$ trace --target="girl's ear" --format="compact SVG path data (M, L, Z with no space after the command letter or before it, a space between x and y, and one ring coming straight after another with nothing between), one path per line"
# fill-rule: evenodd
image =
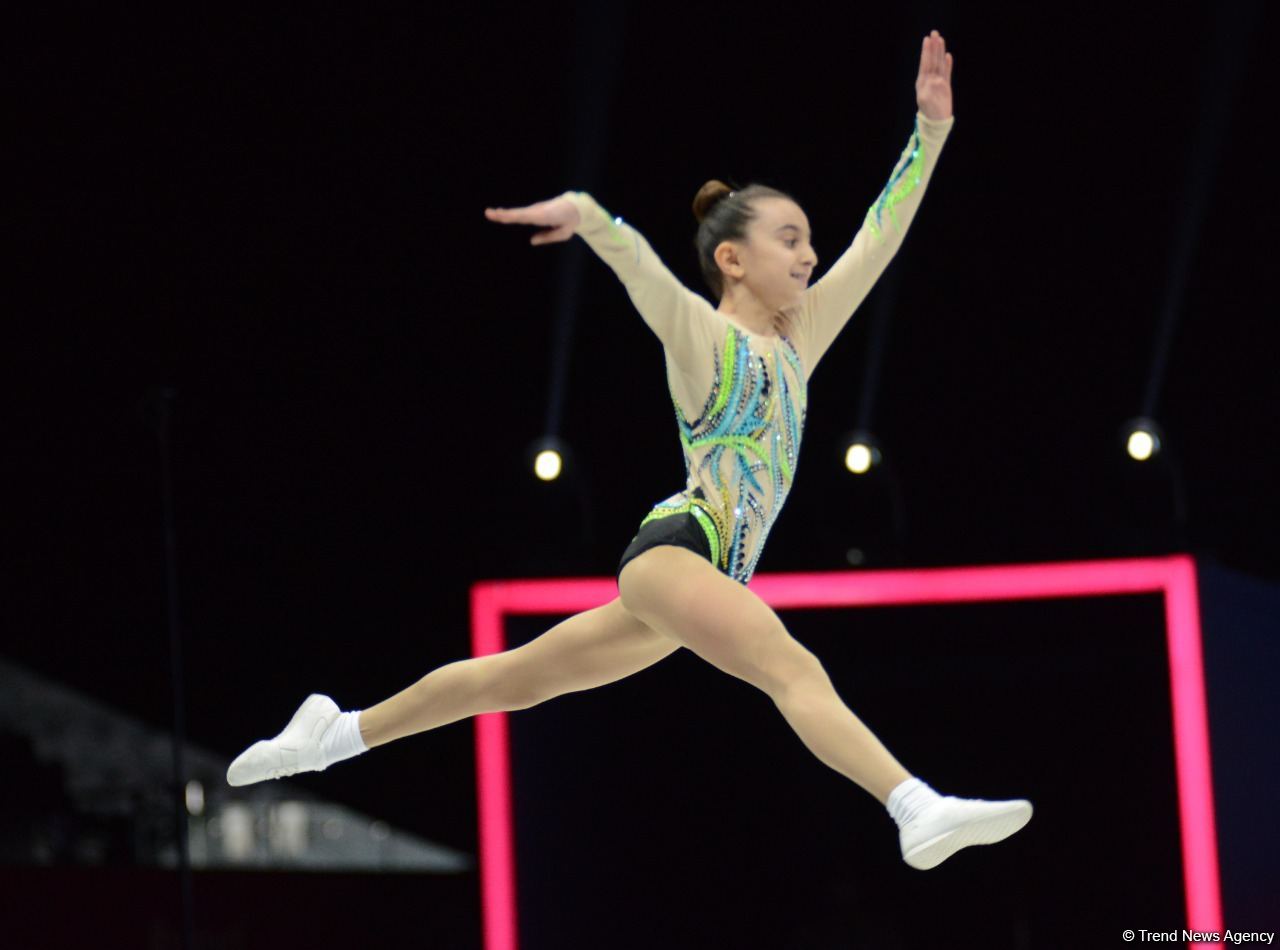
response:
M723 241L716 247L713 257L722 273L739 280L743 275L744 271L741 261L739 249L734 242Z

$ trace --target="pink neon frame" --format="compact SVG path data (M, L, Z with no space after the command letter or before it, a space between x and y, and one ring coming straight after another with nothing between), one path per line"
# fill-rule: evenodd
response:
M1193 558L1185 554L1165 557L977 567L819 573L756 574L749 587L774 609L928 604L1094 596L1162 592L1164 597L1188 930L1223 932L1197 582ZM485 950L517 950L516 892L509 735L506 712L475 717L480 860ZM524 614L572 614L607 603L618 595L614 578L528 579L479 582L471 587L472 645L476 657L505 650L504 616Z

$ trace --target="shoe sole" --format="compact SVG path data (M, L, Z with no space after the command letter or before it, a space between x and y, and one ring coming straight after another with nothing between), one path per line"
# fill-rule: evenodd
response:
M1032 816L1033 809L1030 803L1020 803L1007 812L976 820L917 845L904 856L906 863L915 869L926 870L937 866L957 851L968 846L996 843L1008 837L1025 826Z

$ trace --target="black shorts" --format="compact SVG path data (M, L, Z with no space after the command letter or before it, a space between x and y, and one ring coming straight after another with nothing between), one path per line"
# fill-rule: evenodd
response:
M665 544L679 546L692 551L712 563L712 552L709 539L695 516L688 511L654 519L643 525L622 555L615 577L620 575L623 568L628 562L650 548Z

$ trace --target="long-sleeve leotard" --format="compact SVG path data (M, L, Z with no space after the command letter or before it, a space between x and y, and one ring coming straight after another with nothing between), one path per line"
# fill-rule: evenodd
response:
M570 191L561 196L573 202L581 217L575 230L620 279L638 312L662 343L686 464L686 488L655 506L643 522L688 511L703 525L717 567L741 583L748 583L793 481L806 412L807 385L815 368L898 250L919 206L955 117L933 121L918 111L912 135L888 181L867 212L851 244L816 283L807 288L797 309L778 316L777 337L745 333L700 295L686 288L665 266L639 231L605 210L586 192Z

